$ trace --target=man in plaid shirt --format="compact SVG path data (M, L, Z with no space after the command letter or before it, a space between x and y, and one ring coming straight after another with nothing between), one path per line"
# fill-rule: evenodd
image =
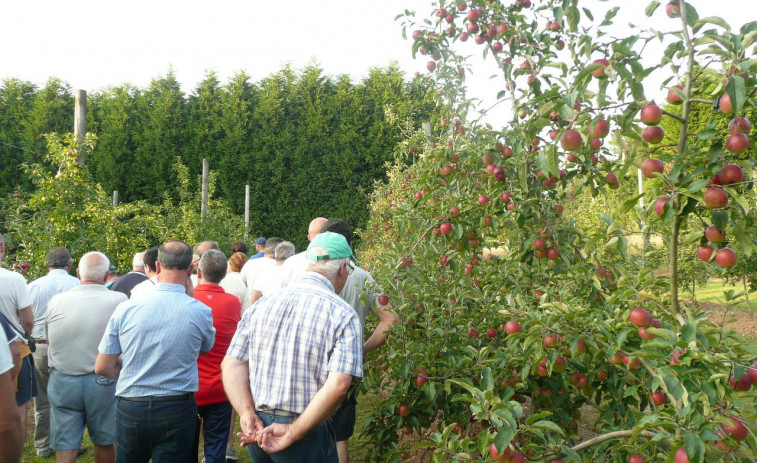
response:
M338 296L353 268L350 262L352 251L343 235L328 232L319 234L310 244L306 256L309 263L306 273L294 284L268 297L264 296L243 315L222 365L222 378L227 395L240 417L242 431L239 436L255 462L338 462L334 438L329 418L345 396L354 379L362 377L362 335L359 319L355 311Z

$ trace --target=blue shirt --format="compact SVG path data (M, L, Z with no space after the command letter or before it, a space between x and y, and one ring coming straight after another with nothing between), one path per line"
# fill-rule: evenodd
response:
M257 409L280 409L301 414L315 395L325 384L329 371L344 373L357 377L363 377L362 358L362 334L359 319L355 311L335 293L330 281L318 273L306 272L297 283L271 295L262 297L244 313L226 355L248 363L250 390Z
M260 252L249 257L251 258L248 259L255 259L263 257L265 254L265 252L263 251Z
M136 301L126 301L118 306L110 319L98 349L102 354L121 354L122 367L116 388L116 395L126 397L158 396L175 395L197 391L199 387L198 379L197 360L200 352L208 352L212 348L215 338L211 309L186 294L183 286L177 284L159 283L150 295Z

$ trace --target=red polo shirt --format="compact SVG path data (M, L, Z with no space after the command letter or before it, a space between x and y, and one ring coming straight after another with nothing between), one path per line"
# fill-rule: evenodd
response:
M200 355L198 359L199 389L196 395L197 405L208 405L227 401L221 378L221 363L226 353L241 317L241 306L238 297L226 293L222 287L214 284L200 284L194 288L194 298L211 308L214 328L216 328L215 343L211 351L204 355Z

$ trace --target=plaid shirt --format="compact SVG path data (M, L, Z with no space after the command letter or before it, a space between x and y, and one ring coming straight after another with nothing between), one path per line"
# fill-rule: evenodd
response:
M359 319L354 310L334 292L333 285L319 273L307 272L297 283L255 303L243 316L228 350L227 355L249 364L250 391L257 409L279 409L301 414L318 391L325 384L329 370L362 378L362 337Z

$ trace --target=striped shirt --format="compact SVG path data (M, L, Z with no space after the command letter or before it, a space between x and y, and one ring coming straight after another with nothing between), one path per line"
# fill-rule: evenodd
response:
M362 377L362 337L359 319L354 310L334 292L333 285L322 275L307 271L298 282L270 296L261 298L244 314L230 345L227 355L249 364L251 393L257 409L279 409L301 414L315 395L324 385L330 371L349 374L355 377Z
M173 395L197 391L199 387L197 361L200 352L209 352L214 344L215 334L211 309L186 294L183 286L177 284L159 283L151 294L137 301L126 301L118 306L110 319L98 349L102 354L121 354L122 367L116 388L116 395L126 397L160 396Z

